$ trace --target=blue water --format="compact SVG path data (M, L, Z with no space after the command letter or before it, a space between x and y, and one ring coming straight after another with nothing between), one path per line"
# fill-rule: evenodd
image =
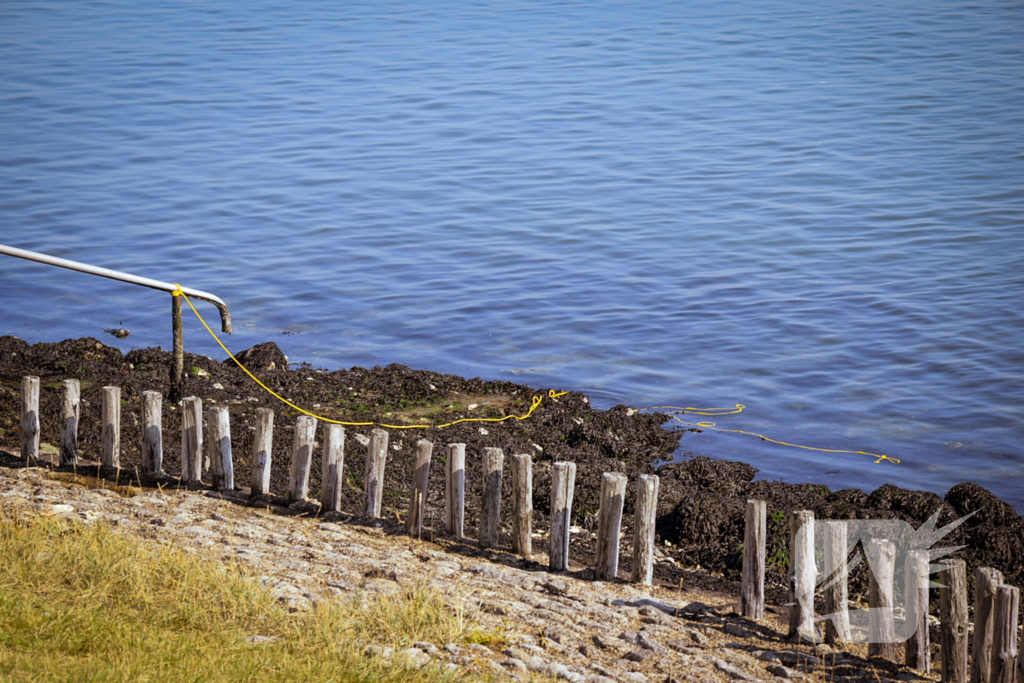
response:
M902 459L900 466L855 454L822 454L710 430L684 436L682 451L752 462L763 477L872 489L885 481L941 493L960 481L976 481L1024 511L1024 320L1024 3L995 1L643 3L523 2L6 2L0 8L0 242L172 281L217 293L229 303L235 320L234 350L272 339L294 360L329 368L391 363L583 391L598 405L748 406L718 424L814 447L871 451ZM0 270L0 332L35 342L94 334L124 349L170 344L168 296L7 258ZM224 357L194 319L184 329L187 350ZM133 334L121 343L101 332L121 322Z

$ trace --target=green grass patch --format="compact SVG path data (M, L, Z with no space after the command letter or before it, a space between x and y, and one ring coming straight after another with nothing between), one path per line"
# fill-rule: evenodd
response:
M303 681L456 681L461 677L432 664L418 670L407 667L397 652L417 641L430 641L440 647L449 642L498 642L501 634L480 634L475 625L424 586L415 586L388 597L363 596L321 601L310 611L291 614L243 568L169 546L139 540L100 524L90 525L38 517L17 517L0 511L0 680L39 681ZM369 643L394 647L397 656L391 661L364 657L362 650ZM261 645L248 642L249 635L274 639Z

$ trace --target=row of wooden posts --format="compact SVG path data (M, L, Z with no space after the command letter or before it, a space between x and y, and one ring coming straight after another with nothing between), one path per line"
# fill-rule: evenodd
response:
M981 567L975 571L975 614L970 683L1024 683L1024 657L1017 658L1024 644L1017 641L1019 588L1003 584L1003 574L996 569ZM967 683L968 647L968 622L966 562L961 559L941 559L942 570L938 572L940 629L941 678L942 682ZM813 511L794 511L790 513L789 634L816 640L814 601L816 575ZM869 578L868 654L896 661L896 638L893 608L893 586L896 552L895 543L886 539L869 539L863 543L872 571ZM830 644L852 641L847 596L847 528L844 521L823 521L822 574L825 578L823 639ZM931 582L928 550L909 550L905 559L906 595L906 623L915 630L906 642L905 665L930 674L928 615ZM764 583L766 528L766 501L750 500L746 502L741 597L741 615L757 619L764 617Z
M619 473L605 473L602 477L595 572L598 578L609 580L617 577L621 524L627 477ZM553 572L568 569L571 512L576 471L575 462L556 462L552 469L549 567ZM654 529L659 480L656 475L640 475L637 490L632 581L647 585L652 584ZM512 551L527 557L532 556L532 457L527 454L511 455L512 499ZM208 466L215 489L235 489L228 407L215 405L207 407L205 444ZM479 528L479 545L487 549L498 546L504 454L500 448L483 448L483 489ZM181 480L199 482L202 472L204 439L202 400L196 396L182 399ZM324 424L321 503L323 512L338 511L341 503L345 432L340 424ZM447 445L444 519L447 532L462 538L464 530L465 473L466 444ZM307 499L317 419L303 414L296 419L288 492L289 501ZM142 393L141 468L144 473L162 473L162 394L146 390ZM364 517L379 518L389 435L381 428L370 432L364 482ZM257 408L250 480L253 496L269 493L274 412L266 408ZM409 534L419 536L424 529L429 469L434 444L423 438L416 442L413 480L406 525ZM80 392L78 379L61 382L61 410L60 465L76 463ZM22 384L22 415L21 452L26 460L40 456L39 377L24 377ZM120 467L120 387L108 386L102 389L103 440L100 461L103 466Z

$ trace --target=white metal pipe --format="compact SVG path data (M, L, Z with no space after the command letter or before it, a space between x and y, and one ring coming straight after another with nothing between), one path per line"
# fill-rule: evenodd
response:
M176 291L176 287L172 284L109 269L95 266L5 245L0 244L0 253L36 262L94 275L163 291L170 293ZM227 305L218 297L202 291L186 287L180 288L188 297L207 301L216 305L220 313L222 329L223 333L231 333L231 319Z

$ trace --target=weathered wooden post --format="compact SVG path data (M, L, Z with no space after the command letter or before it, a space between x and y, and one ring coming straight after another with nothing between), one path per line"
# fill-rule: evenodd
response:
M990 676L991 683L1015 683L1018 653L1017 649L1018 639L1017 630L1019 603L1019 588L1007 585L998 585L994 607L994 632Z
M572 462L558 462L553 465L551 476L551 514L549 568L552 571L563 571L568 569L571 511L574 490L574 483L576 471L576 464Z
M465 461L465 444L459 443L448 444L448 453L445 465L446 478L445 487L445 520L447 533L462 539L464 532Z
M657 475L639 475L636 486L636 499L634 521L634 534L632 572L632 582L644 585L652 585L654 564L653 559L653 550L657 501L661 481Z
M191 396L182 399L182 423L181 464L182 470L181 479L186 482L201 482L202 466L203 438L202 401L199 397Z
M324 512L339 511L341 504L343 477L345 432L343 426L336 424L325 424L324 433L321 500Z
M21 389L21 405L22 409L21 422L21 457L27 461L31 459L38 460L40 453L41 423L39 415L40 383L39 376L26 376L22 378Z
M479 529L479 544L481 548L491 548L498 546L502 477L502 470L505 456L500 448L485 448L483 455L483 472L484 480Z
M102 437L103 437L101 462L104 467L120 467L120 436L121 390L119 386L105 386L102 390Z
M610 472L602 474L599 508L595 573L598 580L613 580L617 578L620 529L625 492L628 479L625 474Z
M868 616L869 630L868 653L869 657L880 656L892 661L896 659L895 644L896 640L893 607L893 582L895 566L895 543L885 539L870 539L863 545L871 568L871 575L869 581L869 611Z
M273 410L266 408L257 408L250 483L252 497L269 494L272 457L273 431L274 414Z
M59 465L73 465L77 464L78 438L78 425L80 417L80 384L78 379L66 379L61 382L61 406L60 419L61 425L60 454Z
M181 303L179 294L175 293L171 296L172 302L172 356L170 372L171 376L169 395L169 401L174 404L180 401L184 392L184 360L182 334Z
M741 598L741 616L761 620L764 616L764 582L766 555L766 502L762 500L747 500L745 511L745 524L743 554Z
M296 420L293 451L289 483L288 496L289 501L300 501L308 498L308 484L315 438L316 418L306 415L300 415Z
M848 643L852 639L849 619L848 600L847 527L844 521L827 521L822 523L823 537L823 568L827 586L824 590L824 600L827 617L824 624L824 639L828 644Z
M365 478L365 493L364 516L371 518L379 518L381 510L382 494L389 436L387 431L377 428L371 431L366 461Z
M994 606L997 588L1004 580L1002 572L993 568L979 567L975 572L974 615L974 627L971 672L971 683L990 683L991 662L994 630Z
M941 679L942 683L967 683L968 643L968 618L966 564L963 559L946 559L942 561L946 566L936 577L939 584L940 610L940 633Z
M930 644L928 620L930 575L929 563L930 557L928 550L910 550L905 561L905 594L906 614L905 627L909 633L905 649L905 664L926 674L930 674Z
M229 411L228 407L215 405L208 408L207 423L209 433L207 442L208 456L211 463L212 484L215 489L222 490L230 490L234 489L233 480L233 468L231 446Z
M146 473L158 474L162 473L162 394L157 391L143 391L142 396L142 434L141 449L142 471Z
M807 639L813 641L817 639L814 621L814 607L813 600L816 577L816 569L814 551L814 516L812 511L802 510L790 512L790 566L788 575L789 585L789 635Z
M530 455L526 454L512 454L510 471L511 475L513 512L512 547L514 552L528 559L532 558L532 460Z
M407 531L410 535L419 537L422 533L426 512L426 500L432 452L432 442L425 439L420 439L416 443L412 490L406 524Z

